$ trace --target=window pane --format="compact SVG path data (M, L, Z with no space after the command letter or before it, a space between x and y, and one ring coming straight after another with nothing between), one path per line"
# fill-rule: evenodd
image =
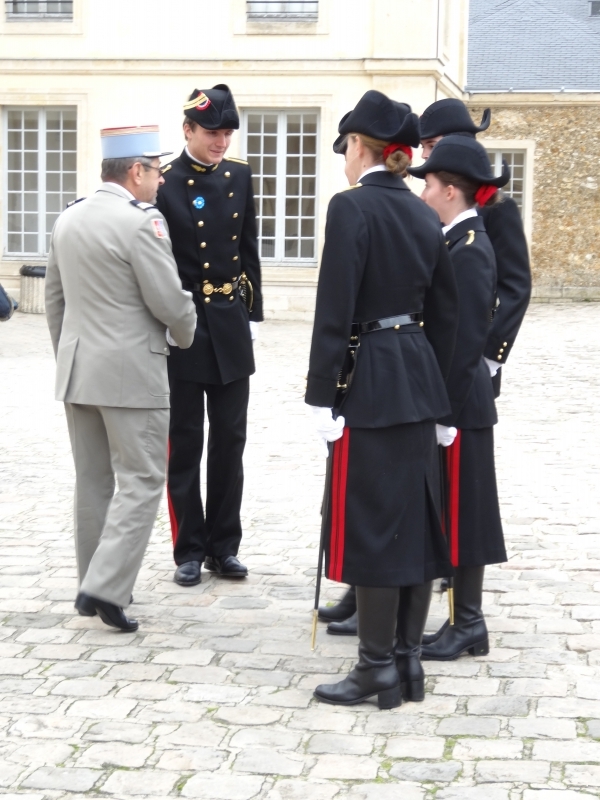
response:
M261 169L261 161L260 156L248 156L248 162L250 166L253 173L254 174L260 173Z
M315 215L317 131L317 115L312 112L294 111L290 113L282 112L275 114L253 112L247 116L247 151L253 171L261 180L256 192L260 237L260 252L262 258L307 259L313 260L316 252L315 237L316 226Z
M29 254L43 254L47 248L48 234L59 214L70 200L76 198L76 151L77 147L76 130L76 108L41 108L7 109L6 119L8 127L7 140L7 165L8 169L5 200L9 214L8 225L9 232L5 245L8 253ZM49 4L44 2L44 11L48 10ZM45 128L45 135L40 136L39 131ZM45 172L39 171L45 163Z

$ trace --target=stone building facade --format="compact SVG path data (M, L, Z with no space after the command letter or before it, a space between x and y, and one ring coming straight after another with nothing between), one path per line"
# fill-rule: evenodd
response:
M483 108L492 107L492 126L478 138L490 149L523 152L525 162L523 215L530 241L534 287L533 298L541 301L556 299L600 299L600 95L560 96L512 96L508 94L473 98L470 109L474 119L480 120Z
M183 148L182 107L191 90L226 82L231 87L241 114L241 130L235 135L230 155L248 158L254 167L267 316L307 319L312 317L327 205L331 195L346 185L342 159L331 151L339 120L367 89L376 88L411 104L417 113L439 97L461 96L466 77L468 0L221 0L180 0L167 6L160 0L0 0L0 281L17 294L21 264L44 264L51 227L66 201L91 194L99 184L100 127L159 123L164 148L178 153Z

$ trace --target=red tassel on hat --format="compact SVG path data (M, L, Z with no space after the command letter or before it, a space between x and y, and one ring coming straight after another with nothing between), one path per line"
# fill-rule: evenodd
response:
M384 162L394 151L400 150L408 156L412 161L413 153L411 147L400 143L394 143L385 147L383 151L383 156Z
M491 199L498 190L498 188L494 186L490 185L481 185L475 194L475 199L477 204L482 207Z

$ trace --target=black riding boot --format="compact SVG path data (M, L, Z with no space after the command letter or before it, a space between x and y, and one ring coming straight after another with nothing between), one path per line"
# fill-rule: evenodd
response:
M329 622L338 622L343 621L353 616L356 612L356 596L355 587L350 587L340 601L335 605L330 607L324 606L320 606L318 610L318 615L319 619Z
M337 622L330 622L327 626L326 633L333 635L356 636L358 632L358 615L356 611L351 617L343 621Z
M433 582L431 581L423 584L400 588L399 606L397 621L397 641L395 651L396 664L400 678L402 695L403 699L419 702L424 700L425 675L420 661L421 647L421 642L427 618L432 594Z
M422 638L422 646L426 645L431 644L437 641L442 635L445 631L449 625L449 620L446 620L436 633L428 634L424 634Z
M466 652L470 655L480 656L489 654L488 633L482 611L482 593L485 566L471 567L457 567L454 582L454 625L447 627L435 642L422 646L422 660L453 660Z
M347 677L339 683L318 685L314 693L315 697L321 701L336 705L354 705L377 694L379 709L390 709L401 705L400 679L394 660L394 635L397 617L399 590L395 588L356 587L356 595L358 611L359 649L359 661Z

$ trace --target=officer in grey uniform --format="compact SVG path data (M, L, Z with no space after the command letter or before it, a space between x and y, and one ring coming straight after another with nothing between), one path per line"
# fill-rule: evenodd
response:
M105 624L128 632L138 629L138 622L125 616L122 608L130 604L132 591L154 523L165 480L169 410L166 330L182 349L191 346L197 317L190 293L181 289L165 219L153 205L161 181L158 130L156 126L102 130L102 186L93 197L77 202L60 215L52 234L46 281L47 320L57 361L56 399L64 402L75 465L76 483L74 524L79 584L75 607L84 617L98 614Z

